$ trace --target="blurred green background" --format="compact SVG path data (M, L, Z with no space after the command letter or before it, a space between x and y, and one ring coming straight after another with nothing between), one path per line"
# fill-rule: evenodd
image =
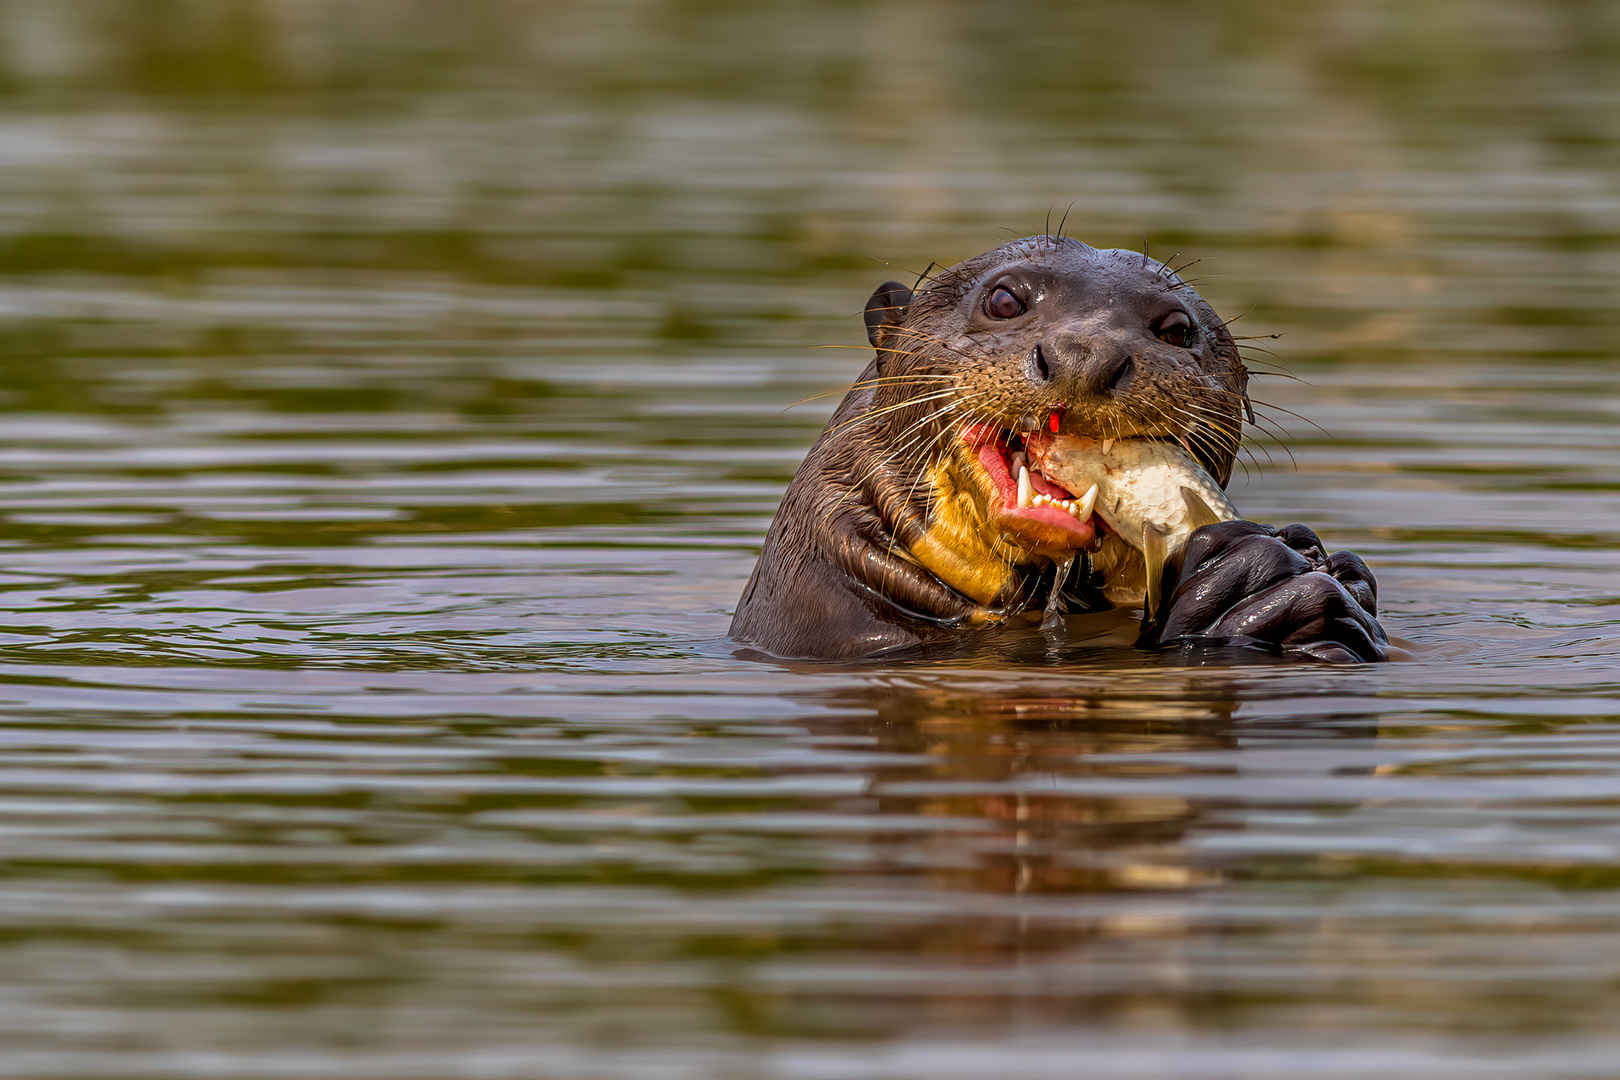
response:
M1249 309L1253 323L1293 332L1292 357L1539 345L1561 355L1603 354L1612 330L1619 13L1603 2L1027 3L778 4L357 0L64 0L0 4L0 85L5 109L2 265L15 275L110 275L185 293L242 273L270 279L423 275L472 287L545 290L570 300L588 336L606 319L662 341L803 338L772 320L846 313L886 268L955 260L1067 214L1071 232L1095 243L1191 252L1219 299ZM229 347L274 330L262 319L206 319ZM610 298L634 296L658 307L624 312Z

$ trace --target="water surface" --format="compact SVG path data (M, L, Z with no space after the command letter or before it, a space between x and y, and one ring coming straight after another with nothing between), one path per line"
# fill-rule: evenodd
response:
M480 1078L1605 1077L1620 1054L1620 455L1620 26L1602 5L1572 3L867 5L395 3L18 3L0 3L0 756L0 1046L11 1077ZM778 497L864 353L859 310L878 282L973 254L1060 216L1080 239L1194 259L1202 293L1253 335L1264 419L1231 495L1251 519L1305 522L1374 566L1386 624L1417 658L1371 669L1260 663L1193 669L1030 632L947 663L788 666L736 659L722 636Z

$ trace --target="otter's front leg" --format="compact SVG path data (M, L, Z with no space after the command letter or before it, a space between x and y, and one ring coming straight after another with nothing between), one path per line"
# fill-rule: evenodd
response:
M1374 662L1389 659L1388 637L1376 617L1376 582L1362 559L1350 552L1327 554L1320 539L1304 525L1290 525L1281 529L1245 520L1205 526L1194 533L1183 550L1180 565L1167 569L1167 586L1159 611L1148 613L1142 645L1169 645L1177 643L1255 645L1338 662Z

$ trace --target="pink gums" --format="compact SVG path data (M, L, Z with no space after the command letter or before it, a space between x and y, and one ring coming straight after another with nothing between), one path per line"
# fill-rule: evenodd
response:
M1002 515L1055 527L1065 532L1074 534L1077 546L1089 544L1096 532L1090 522L1083 522L1061 509L1047 505L1019 508L1016 478L1012 476L1007 458L1008 450L1000 430L990 425L975 424L964 427L961 439L976 450L980 463L996 488L1002 503L998 509ZM1071 500L1074 495L1030 468L1030 480L1036 491L1056 499Z

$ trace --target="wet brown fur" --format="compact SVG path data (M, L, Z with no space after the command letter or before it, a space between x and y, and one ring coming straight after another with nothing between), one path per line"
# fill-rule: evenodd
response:
M1067 549L1037 529L1010 530L993 522L999 500L975 453L959 436L967 423L986 423L1011 431L1032 430L1060 408L1063 432L1096 438L1177 437L1224 486L1230 476L1248 406L1246 370L1223 320L1172 270L1140 253L1094 249L1064 236L1037 236L1012 242L929 277L915 293L889 282L868 305L869 337L877 352L804 460L779 509L731 626L732 639L781 656L852 658L938 640L1040 606L1040 572ZM999 321L986 315L982 299L994 288L1022 289L1029 302L1025 316ZM1197 341L1183 348L1153 336L1154 321L1171 311L1184 312L1197 326Z

